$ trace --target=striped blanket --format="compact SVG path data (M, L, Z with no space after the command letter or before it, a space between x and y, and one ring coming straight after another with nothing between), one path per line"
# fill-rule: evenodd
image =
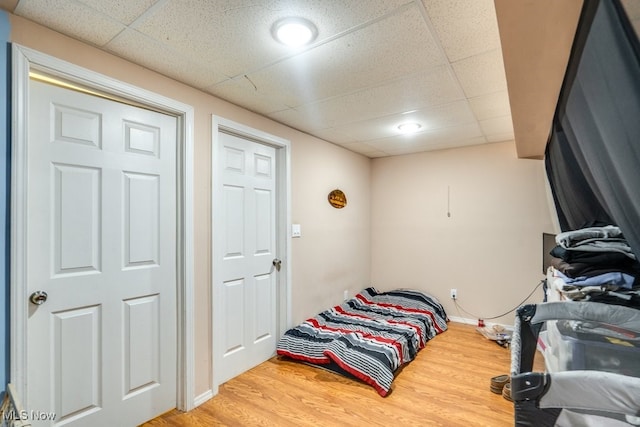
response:
M414 359L418 351L424 347L429 340L447 329L447 316L441 304L433 297L417 291L407 290L398 290L387 292L379 292L373 288L368 288L342 304L320 313L286 332L279 342L276 354L319 365L338 367L338 371L349 374L370 385L383 397L389 393L394 376L398 368Z

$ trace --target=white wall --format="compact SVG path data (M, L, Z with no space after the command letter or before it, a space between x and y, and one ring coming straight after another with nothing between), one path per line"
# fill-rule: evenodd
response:
M293 268L293 318L294 324L342 302L345 289L352 295L370 284L371 267L370 262L370 160L354 153L348 154L340 147L311 142L299 144L294 159L293 199L293 223L300 223L302 227L302 238L291 239L294 251ZM347 206L341 209L333 208L328 202L328 193L337 188L342 190L347 198Z
M494 316L507 311L522 301L542 278L542 232L554 232L546 191L543 161L517 159L513 141L404 156L375 159L372 163L372 279L376 287L384 290L397 287L408 287L424 290L439 298L450 316L469 318ZM449 288L458 288L458 303L473 315L457 311L449 297ZM513 315L508 315L493 322L513 324ZM531 301L541 301L543 293L539 289ZM450 216L448 216L448 187Z

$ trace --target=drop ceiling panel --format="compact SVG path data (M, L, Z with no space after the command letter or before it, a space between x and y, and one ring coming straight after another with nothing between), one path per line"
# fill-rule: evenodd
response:
M484 120L495 117L510 115L510 107L508 93L506 90L471 98L469 100L470 105L475 115L478 120Z
M276 11L256 2L244 1L224 1L191 0L167 2L136 29L154 39L158 40L177 51L181 52L193 62L200 62L230 77L287 53L284 47L270 41L268 37L272 21L277 15Z
M436 129L446 128L477 122L466 100L462 100L443 105L429 107L411 112L407 114L396 114L346 125L337 129L342 131L358 141L368 141L373 139L391 137L399 134L397 127L400 124L406 122L416 122L421 123L426 132ZM415 135L423 134L421 131Z
M83 4L126 25L129 25L134 22L137 18L145 13L151 6L155 4L159 0L82 0L78 0L78 2Z
M259 91L254 87L252 82L246 78L242 77L237 79L227 80L206 89L205 90L221 98L233 103L242 105L245 108L268 116L275 112L289 109L289 107L283 103L276 97L262 91Z
M353 143L341 144L340 145L352 151L364 154L372 153L378 151L380 151L371 146L364 143L356 142Z
M501 134L494 134L486 136L486 138L487 142L492 143L496 142L513 141L515 137L514 138L514 133L511 129L511 131Z
M512 123L511 116L504 116L478 121L483 131L486 136L494 135L506 135L511 134L511 139L513 138Z
M103 46L124 29L124 25L90 7L72 0L32 0L28 1L20 1L15 11L17 15L24 16L45 26L97 46Z
M167 76L183 82L197 88L207 87L226 78L199 64L193 63L168 46L161 44L134 30L126 30L106 46L109 51L121 57L156 71ZM162 57L162 61L157 60Z
M307 132L321 138L323 138L319 135L318 131L326 128L325 124L321 121L320 117L306 111L304 113L294 108L291 108L274 112L268 114L268 117L274 120L300 130ZM332 142L339 142L341 141L336 141L329 139Z
M424 5L447 55L450 61L454 62L491 50L500 48L499 36L493 0L423 0Z
M454 143L448 142L439 143L437 142L426 144L418 144L414 146L403 146L399 144L386 151L387 154L393 156L411 154L428 151L447 149L457 148L475 145L478 145L488 143L484 137L473 137L466 139L457 139Z
M365 8L359 0L351 0L336 2L317 0L298 2L288 0L274 1L236 0L219 1L201 0L168 2L138 28L142 32L188 54L194 60L202 60L233 77L261 67L274 61L291 55L292 51L271 38L271 26L279 19L292 16L301 16L313 22L318 28L318 41L326 39L357 25L377 18L391 12L405 1L400 0L390 1L376 0L368 1Z
M387 157L390 155L388 154L383 152L377 151L369 153L366 154L366 156L370 158L376 158Z
M417 7L410 7L402 12L343 36L287 60L248 75L258 88L280 97L282 102L292 107L352 92L409 74L427 70L444 63L445 59L441 55L436 43L429 33Z
M339 145L343 145L357 143L357 142L354 138L350 136L345 134L339 130L334 128L328 128L324 129L314 130L313 133L316 137L323 139L327 141L331 141Z
M454 147L461 143L471 141L478 143L486 142L478 123L470 123L470 124L421 132L410 135L399 135L387 138L362 142L384 152L389 152L400 149L405 151L407 147L411 147L416 150L425 151L431 147L436 147L440 148L449 147Z
M507 90L505 72L500 48L461 60L452 64L454 70L467 96L471 98L495 92Z
M297 107L297 111L311 121L318 121L321 127L334 127L402 112L406 112L421 109L427 106L451 103L452 101L464 99L464 95L454 77L447 66L438 66L428 71L415 74L377 86L373 86L356 92L322 101Z

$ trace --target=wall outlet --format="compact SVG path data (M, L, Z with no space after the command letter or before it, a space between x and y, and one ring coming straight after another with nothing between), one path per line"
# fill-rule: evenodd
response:
M453 288L451 289L450 290L450 295L451 299L456 300L457 298L457 289Z
M344 290L343 294L343 298L345 301L349 298L349 294L348 290Z

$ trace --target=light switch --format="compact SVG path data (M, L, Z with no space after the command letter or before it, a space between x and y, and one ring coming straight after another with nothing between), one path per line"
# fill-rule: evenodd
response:
M301 237L301 225L299 224L292 224L292 230L291 228L292 234L292 238L297 238Z

